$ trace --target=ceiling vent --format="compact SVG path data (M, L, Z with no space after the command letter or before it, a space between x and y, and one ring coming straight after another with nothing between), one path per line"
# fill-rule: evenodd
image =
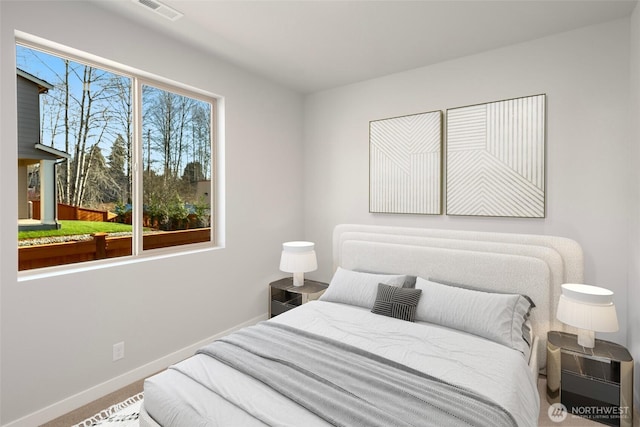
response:
M153 12L160 15L169 20L174 21L184 16L182 13L156 0L132 0L133 2L138 4Z

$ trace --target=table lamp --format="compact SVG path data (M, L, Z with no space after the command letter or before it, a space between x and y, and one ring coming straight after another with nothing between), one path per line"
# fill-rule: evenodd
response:
M283 247L280 264L280 270L286 272L293 273L293 286L302 286L304 283L304 273L317 270L317 261L314 249L314 243L302 241L283 242Z
M563 284L556 315L559 320L568 325L578 328L578 335L577 340L578 344L586 348L593 348L595 344L595 332L616 332L619 328L615 307L612 300L613 292L604 288L582 284Z

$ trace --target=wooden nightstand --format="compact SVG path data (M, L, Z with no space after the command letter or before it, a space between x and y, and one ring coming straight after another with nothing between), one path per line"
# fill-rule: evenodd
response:
M270 283L269 298L269 316L270 318L310 301L317 299L322 295L327 288L329 284L321 282L305 279L303 286L293 287L293 279L291 277L278 280L274 282Z
M633 414L633 359L626 348L618 344L596 339L594 349L585 348L577 344L577 338L575 334L556 331L552 331L548 333L547 350L547 400L551 403L562 403L566 408L568 413L613 426L631 427Z

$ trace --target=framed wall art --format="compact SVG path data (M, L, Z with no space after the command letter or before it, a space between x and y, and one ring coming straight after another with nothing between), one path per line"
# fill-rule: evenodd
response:
M447 158L446 215L459 215L507 217L543 218L545 214L545 176L546 94L449 109L447 111Z
M373 121L369 123L370 149L370 212L377 213L433 214L442 214L441 192L442 162L442 111L436 111Z

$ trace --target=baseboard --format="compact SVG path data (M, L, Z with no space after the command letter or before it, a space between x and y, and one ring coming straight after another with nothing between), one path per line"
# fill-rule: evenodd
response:
M59 417L78 408L141 379L149 376L193 355L197 349L213 341L244 327L253 325L269 317L266 313L222 332L193 344L118 376L44 408L2 426L3 427L30 427L37 426Z

